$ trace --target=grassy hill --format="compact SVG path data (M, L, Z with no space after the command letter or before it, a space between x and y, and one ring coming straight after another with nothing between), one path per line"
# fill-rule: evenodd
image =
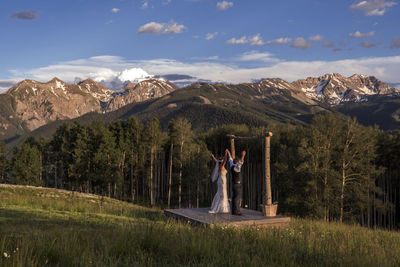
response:
M400 233L378 230L371 230L359 227L297 219L293 219L288 229L271 229L267 230L251 228L244 229L195 227L167 220L160 209L152 209L93 195L77 193L61 190L20 186L0 185L0 266L134 266L138 265L175 266L225 266L229 265L256 266L400 266Z

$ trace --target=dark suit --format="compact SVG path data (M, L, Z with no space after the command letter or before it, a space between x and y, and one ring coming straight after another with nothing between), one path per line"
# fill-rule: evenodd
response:
M242 198L243 192L242 177L240 169L241 165L241 163L239 168L233 164L231 164L231 169L230 167L232 179L232 186L233 190L232 199L232 214L235 215L241 214L240 211ZM236 171L239 170L239 172Z

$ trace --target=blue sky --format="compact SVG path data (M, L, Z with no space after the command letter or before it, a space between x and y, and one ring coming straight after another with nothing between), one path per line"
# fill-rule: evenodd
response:
M301 78L335 72L348 76L354 73L374 75L387 82L396 83L400 82L398 75L400 71L400 6L397 0L287 0L277 1L255 0L151 0L145 1L127 0L2 0L0 6L0 31L2 35L0 43L0 87L24 78L46 81L55 76L71 83L77 78L111 79L125 69L141 68L151 75L164 74L184 74L204 79L236 83L267 77L279 77L290 81Z

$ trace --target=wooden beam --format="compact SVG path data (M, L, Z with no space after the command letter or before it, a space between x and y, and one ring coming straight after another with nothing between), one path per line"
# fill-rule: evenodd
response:
M232 135L228 135L226 136L232 139L245 140L252 140L259 139L267 137L271 137L273 135L272 132L268 132L268 133L263 135L257 136L248 137L244 137Z

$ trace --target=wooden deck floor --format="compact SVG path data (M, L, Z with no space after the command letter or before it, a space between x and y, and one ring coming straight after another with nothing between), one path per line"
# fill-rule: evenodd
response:
M176 219L192 223L193 224L197 224L209 226L211 227L216 225L223 226L233 226L237 227L244 226L269 227L288 227L290 221L290 217L281 216L267 217L263 216L261 212L253 210L241 209L242 215L243 216L239 216L230 214L212 214L208 213L209 209L207 208L195 208L191 209L168 209L164 211L165 215L168 217L172 217Z

